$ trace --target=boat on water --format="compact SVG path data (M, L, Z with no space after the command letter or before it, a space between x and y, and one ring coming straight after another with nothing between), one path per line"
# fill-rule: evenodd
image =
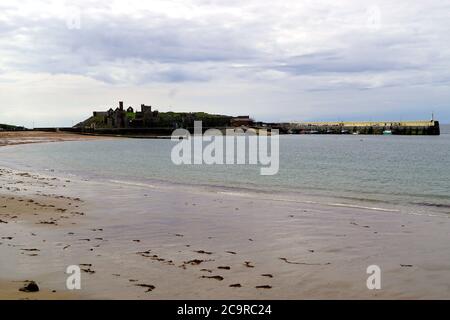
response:
M392 131L390 130L384 130L383 133L383 135L392 135Z

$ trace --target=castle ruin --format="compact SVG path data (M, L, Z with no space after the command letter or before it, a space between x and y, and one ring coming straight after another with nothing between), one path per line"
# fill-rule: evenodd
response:
M93 116L96 121L92 123L93 126L100 125L101 127L120 128L133 128L151 127L153 124L158 122L159 114L158 110L152 111L152 107L141 103L141 110L135 112L131 106L125 110L124 108L123 101L119 101L119 106L115 110L111 108L107 111L94 111Z

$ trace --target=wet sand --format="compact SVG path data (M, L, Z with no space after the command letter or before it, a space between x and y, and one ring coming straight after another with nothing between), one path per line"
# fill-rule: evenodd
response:
M32 173L0 168L0 298L19 299L81 298L86 299L358 299L450 299L450 251L448 245L450 227L448 215L434 216L307 203L297 199L276 199L278 195L256 194L243 194L181 186L131 184L103 181L92 181ZM74 292L66 289L66 267L78 264L82 270L82 289ZM382 290L368 290L366 268L374 264L380 266L382 273ZM18 291L26 280L36 281L42 290L38 293L24 293Z
M82 298L66 290L60 292L53 290L44 289L34 293L28 293L20 291L17 288L23 287L28 281L0 281L0 300L73 300Z
M60 142L65 141L74 141L106 139L111 139L111 137L75 134L63 132L55 132L33 131L0 131L0 146L14 145L36 143Z

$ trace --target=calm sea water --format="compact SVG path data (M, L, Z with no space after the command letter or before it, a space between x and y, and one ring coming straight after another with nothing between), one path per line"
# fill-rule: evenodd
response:
M384 208L400 208L420 213L436 212L450 215L450 126L443 126L441 136L398 136L308 135L280 137L280 172L274 176L260 176L258 165L205 165L175 166L170 159L171 150L175 143L169 140L154 140L126 139L105 141L73 142L28 145L0 148L0 165L23 170L45 171L52 170L56 173L69 174L87 178L129 183L160 183L196 185L202 188L225 188L239 193L251 191L276 196L284 195L295 198L327 201Z

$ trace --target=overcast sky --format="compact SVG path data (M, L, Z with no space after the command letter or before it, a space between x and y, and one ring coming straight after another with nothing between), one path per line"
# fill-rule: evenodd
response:
M359 0L294 0L290 1L232 0L66 1L0 0L0 122L30 126L58 126L71 125L89 116L94 109L99 110L115 107L121 99L128 105L150 104L161 111L202 111L234 115L249 114L258 120L273 121L332 120L401 120L430 119L432 110L442 122L450 122L450 2L438 0L363 1Z

